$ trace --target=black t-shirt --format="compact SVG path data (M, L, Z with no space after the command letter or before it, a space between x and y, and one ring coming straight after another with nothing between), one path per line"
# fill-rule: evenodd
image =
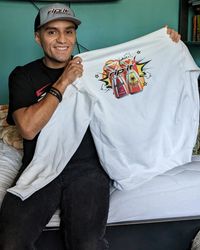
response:
M9 80L9 109L7 118L7 122L12 125L14 125L14 121L12 117L12 113L16 110L23 107L27 107L33 104L38 102L45 94L49 89L54 82L58 79L63 72L64 68L56 69L49 68L44 64L42 59L39 59L24 66L19 66L14 69L10 75ZM97 155L93 140L89 129L88 129L79 147L75 153L71 160L73 160L94 157L97 158ZM33 140L29 140L23 139L24 154L22 159L23 169L29 164L33 157L39 133Z

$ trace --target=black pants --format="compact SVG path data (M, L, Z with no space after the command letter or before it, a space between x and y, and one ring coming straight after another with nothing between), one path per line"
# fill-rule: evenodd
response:
M46 224L47 224L58 207L61 209L61 229L63 233L65 244L67 250L103 250L108 248L104 237L107 219L109 203L109 178L102 168L98 160L94 158L76 159L72 160L58 177L46 186L35 193L24 201L11 193L7 193L2 204L0 215L0 250L36 250L35 244Z

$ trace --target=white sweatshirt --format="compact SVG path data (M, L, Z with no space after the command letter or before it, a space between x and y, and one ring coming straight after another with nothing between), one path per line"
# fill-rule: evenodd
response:
M66 90L63 100L48 123L43 129L39 136L34 157L32 161L22 174L16 185L7 191L19 196L23 200L47 184L59 175L78 147L89 124L95 143L101 164L114 182L115 187L121 189L131 189L168 170L191 161L192 150L196 140L199 118L199 100L197 80L200 71L183 42L174 43L168 36L165 28L142 37L125 43L110 47L80 54L79 56L83 59L84 71L83 77L77 81Z

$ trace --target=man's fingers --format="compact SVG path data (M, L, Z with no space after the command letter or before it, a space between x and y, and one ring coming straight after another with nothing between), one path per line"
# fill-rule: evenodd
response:
M181 35L179 33L172 29L166 26L167 28L167 33L174 42L178 42L181 38Z
M72 59L71 62L79 64L82 63L82 59L80 57L76 57Z

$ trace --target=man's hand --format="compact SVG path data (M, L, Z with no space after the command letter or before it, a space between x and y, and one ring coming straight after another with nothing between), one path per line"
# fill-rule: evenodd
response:
M63 73L60 77L55 86L58 84L58 85L62 85L61 90L60 88L61 93L63 93L66 87L74 82L76 79L81 77L83 73L83 69L82 60L80 57L75 57L74 59L70 60L65 69Z
M170 37L172 40L172 41L177 42L179 42L180 38L181 40L181 35L179 33L172 29L166 26L167 28L167 33Z

